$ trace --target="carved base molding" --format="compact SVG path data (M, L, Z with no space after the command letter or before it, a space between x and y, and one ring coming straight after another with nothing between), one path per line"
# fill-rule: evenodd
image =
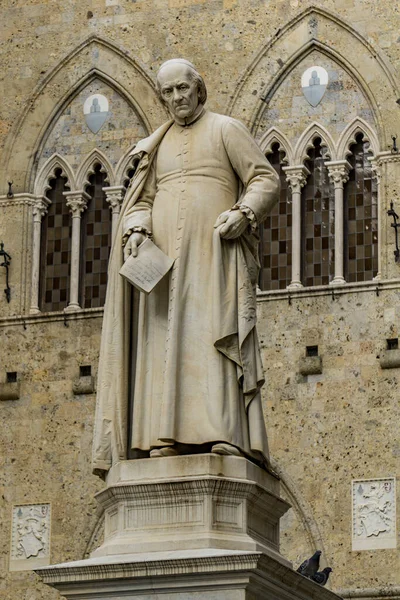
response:
M187 551L141 554L96 558L48 567L37 570L45 583L55 588L68 600L103 600L114 599L135 600L249 600L340 600L337 595L306 578L271 557L259 552L239 552L216 550Z

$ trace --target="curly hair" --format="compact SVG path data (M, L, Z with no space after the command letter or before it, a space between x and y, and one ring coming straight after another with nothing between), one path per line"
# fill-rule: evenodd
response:
M179 58L175 58L164 62L160 67L158 71L157 78L157 88L158 94L162 102L164 103L164 101L161 94L161 90L158 78L158 75L163 68L171 64L182 64L189 67L189 76L191 81L196 81L198 88L199 102L204 105L207 99L207 91L205 83L202 77L195 67L192 63L185 59Z

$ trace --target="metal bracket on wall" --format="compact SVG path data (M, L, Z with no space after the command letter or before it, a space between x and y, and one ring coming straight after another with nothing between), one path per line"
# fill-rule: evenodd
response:
M399 217L395 211L394 208L393 201L391 201L390 206L390 210L387 211L387 215L393 217L393 221L394 221L391 225L395 230L395 241L396 249L394 252L395 257L395 261L396 263L400 262L400 251L398 243L398 228L400 224L398 221Z
M0 263L0 267L5 267L6 271L6 289L5 287L4 292L6 295L7 301L9 304L11 297L11 289L9 285L9 269L11 258L11 257L4 249L4 243L0 241L0 259L3 258L3 262Z

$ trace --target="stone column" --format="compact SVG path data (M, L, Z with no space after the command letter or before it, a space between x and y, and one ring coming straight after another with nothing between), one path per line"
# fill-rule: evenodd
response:
M348 174L352 167L348 161L344 160L338 161L330 161L325 163L328 169L329 178L334 185L335 219L335 274L331 284L338 285L346 283L344 276L344 208L343 204L344 190L344 185L349 179Z
M90 199L90 195L83 191L63 192L63 194L67 199L67 205L70 209L72 217L71 255L70 295L70 300L65 312L73 312L80 309L79 300L79 284L80 262L80 246L81 224L81 213L87 208L87 203Z
M283 167L283 170L286 174L287 181L291 190L292 198L292 279L288 288L290 289L303 287L301 280L301 189L306 184L307 178L310 173L303 164L298 166L293 166Z
M106 200L109 204L112 212L112 245L114 242L115 236L117 228L117 224L123 199L125 194L126 188L123 186L115 186L111 187L106 187L102 188L106 195Z
M42 220L48 209L48 207L51 202L46 196L38 196L33 203L33 232L32 255L32 268L31 291L31 297L30 314L37 314L40 312L39 303L39 284L40 262L41 232L41 228Z
M375 176L377 183L377 209L378 221L377 225L378 229L378 270L377 274L374 279L378 281L382 278L382 214L382 197L381 190L382 168L380 160L375 158L370 159L371 163L372 170Z

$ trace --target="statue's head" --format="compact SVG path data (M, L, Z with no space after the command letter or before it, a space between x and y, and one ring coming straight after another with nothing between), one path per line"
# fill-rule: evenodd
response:
M157 75L157 85L161 100L168 108L173 116L182 119L190 118L196 110L199 104L204 105L207 98L207 90L203 79L197 71L192 63L184 59L170 59L163 63L160 68Z

